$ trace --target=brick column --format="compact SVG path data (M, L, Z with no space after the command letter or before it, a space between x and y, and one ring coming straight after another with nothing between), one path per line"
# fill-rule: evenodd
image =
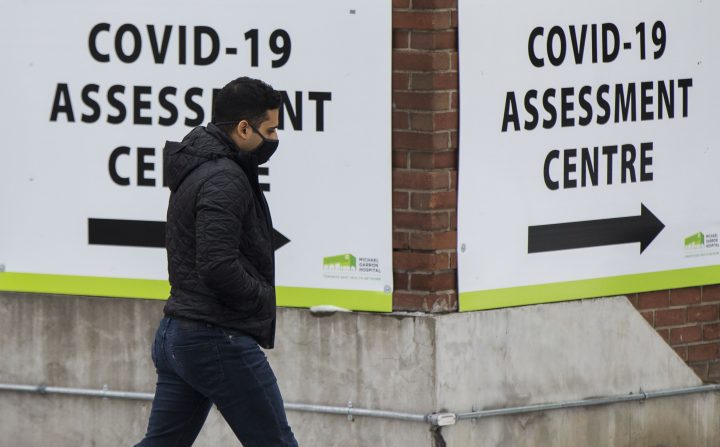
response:
M395 291L393 297L393 310L444 312L457 310L457 265L456 243L458 112L457 0L393 0L393 112L392 116L393 178L393 254Z

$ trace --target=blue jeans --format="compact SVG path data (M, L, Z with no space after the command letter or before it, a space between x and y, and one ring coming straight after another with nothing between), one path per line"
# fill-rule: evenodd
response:
M216 406L244 447L298 446L287 420L282 399L274 374L263 352L252 338L237 331L194 321L165 317L161 321L156 333L152 351L152 358L157 371L158 379L146 436L136 447L180 447L192 445L201 429L212 405Z

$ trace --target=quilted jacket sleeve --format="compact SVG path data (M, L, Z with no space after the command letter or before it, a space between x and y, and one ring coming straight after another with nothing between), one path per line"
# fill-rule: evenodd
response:
M262 300L266 299L274 293L272 286L251 275L241 261L240 256L244 257L239 251L239 236L242 231L243 216L249 210L253 192L241 180L228 173L219 173L206 181L198 193L196 204L196 266L200 279L228 305L238 310L249 311L256 309Z

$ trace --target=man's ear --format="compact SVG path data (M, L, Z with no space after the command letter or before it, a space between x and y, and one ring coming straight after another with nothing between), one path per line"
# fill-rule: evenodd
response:
M247 139L249 135L247 130L248 128L248 122L245 120L241 120L237 125L235 129L239 137L243 139Z

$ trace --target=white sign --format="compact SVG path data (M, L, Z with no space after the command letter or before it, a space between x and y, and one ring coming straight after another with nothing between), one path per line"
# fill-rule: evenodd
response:
M720 102L720 56L718 52L720 3L689 0L593 1L556 0L543 2L484 0L461 0L459 7L460 57L460 156L458 221L459 241L459 286L461 311L716 283L720 283L720 174L720 145L718 141L717 113Z
M194 127L210 123L213 92L239 75L262 79L284 93L279 150L261 173L276 230L289 241L276 251L278 304L293 306L328 304L363 310L391 310L392 279L390 106L391 82L390 5L385 1L354 2L333 0L244 2L155 0L151 1L28 0L7 2L0 20L0 46L3 56L0 90L4 139L0 149L0 262L6 271L0 274L0 290L12 290L166 298L167 292L166 251L160 247L169 193L162 179L162 150L165 140L179 140Z

